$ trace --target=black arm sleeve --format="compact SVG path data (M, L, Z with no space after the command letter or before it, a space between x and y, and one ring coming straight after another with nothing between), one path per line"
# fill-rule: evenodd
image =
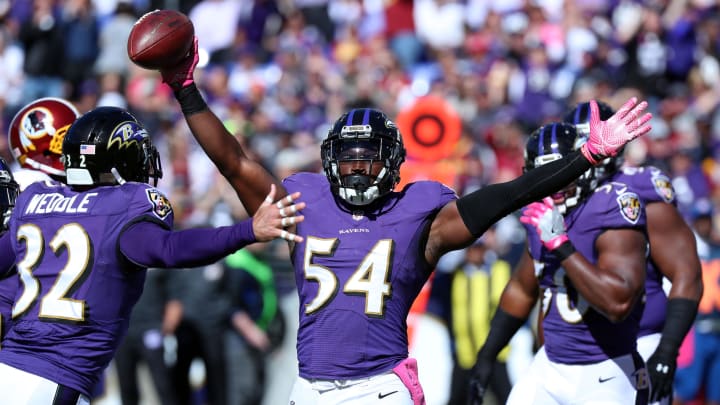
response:
M509 342L515 334L524 324L525 320L516 317L505 312L502 308L498 307L491 321L490 331L484 344L478 353L477 357L495 360L500 352Z
M666 310L666 317L658 349L665 350L677 354L680 346L686 335L690 329L696 317L698 305L698 301L684 298L673 298L668 300Z
M470 232L477 237L481 235L498 220L530 203L541 199L563 188L593 166L579 151L574 151L563 158L536 168L509 182L495 184L484 187L457 200L457 206L460 216Z

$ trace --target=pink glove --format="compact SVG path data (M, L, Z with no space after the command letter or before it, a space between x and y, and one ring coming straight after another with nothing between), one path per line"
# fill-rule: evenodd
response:
M647 107L647 102L637 103L637 98L632 97L612 116L607 121L601 121L598 105L595 100L590 100L590 131L588 141L580 148L584 157L594 165L609 157L615 156L626 143L650 131L652 127L647 123L653 116L649 113L641 114Z
M162 77L162 81L171 87L174 91L178 91L194 83L193 74L199 60L198 51L198 39L195 35L192 49L188 55L176 66L168 69L160 70Z
M567 235L563 217L560 213L550 197L546 197L540 202L535 202L530 204L524 209L520 220L522 223L534 226L544 246L551 251L556 249L565 242L569 240Z

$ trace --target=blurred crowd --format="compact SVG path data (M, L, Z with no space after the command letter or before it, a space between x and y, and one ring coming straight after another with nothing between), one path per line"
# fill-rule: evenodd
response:
M167 7L185 12L192 19L202 55L195 82L231 132L250 147L260 161L281 177L299 170L321 170L318 145L332 122L347 108L372 105L395 117L411 109L423 97L434 96L443 100L462 122L450 154L406 174L404 181L435 176L433 166L450 164L442 179L461 195L485 185L514 178L522 172L524 143L531 131L544 123L561 119L574 104L596 98L616 108L632 94L648 101L653 116L651 134L627 146L625 155L628 165L651 164L664 169L672 178L681 211L690 223L701 217L712 219L706 239L714 244L720 241L720 151L720 2L714 0L110 0L0 0L0 155L13 162L7 143L7 127L18 108L39 97L52 96L69 99L81 113L102 104L128 108L146 125L160 150L165 175L158 185L172 200L178 226L221 225L248 215L228 185L190 135L169 89L157 73L134 66L126 55L126 38L137 18L150 10ZM492 233L493 254L513 265L523 236L516 222L504 220ZM256 255L274 268L280 293L294 288L284 243L266 245ZM408 164L421 157L410 155Z

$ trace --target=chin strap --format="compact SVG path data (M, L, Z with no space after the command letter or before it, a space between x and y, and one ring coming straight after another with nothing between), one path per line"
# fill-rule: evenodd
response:
M118 183L118 184L122 185L126 183L126 181L119 173L115 167L112 167L111 169L111 173Z

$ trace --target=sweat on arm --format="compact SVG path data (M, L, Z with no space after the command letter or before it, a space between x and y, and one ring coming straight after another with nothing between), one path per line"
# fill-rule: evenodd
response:
M142 220L134 223L121 232L118 243L119 250L128 260L137 265L145 268L154 267L166 268L183 267L195 267L212 264L241 248L256 241L252 225L252 217L233 225L214 228L196 228L177 231L169 230L155 222Z

